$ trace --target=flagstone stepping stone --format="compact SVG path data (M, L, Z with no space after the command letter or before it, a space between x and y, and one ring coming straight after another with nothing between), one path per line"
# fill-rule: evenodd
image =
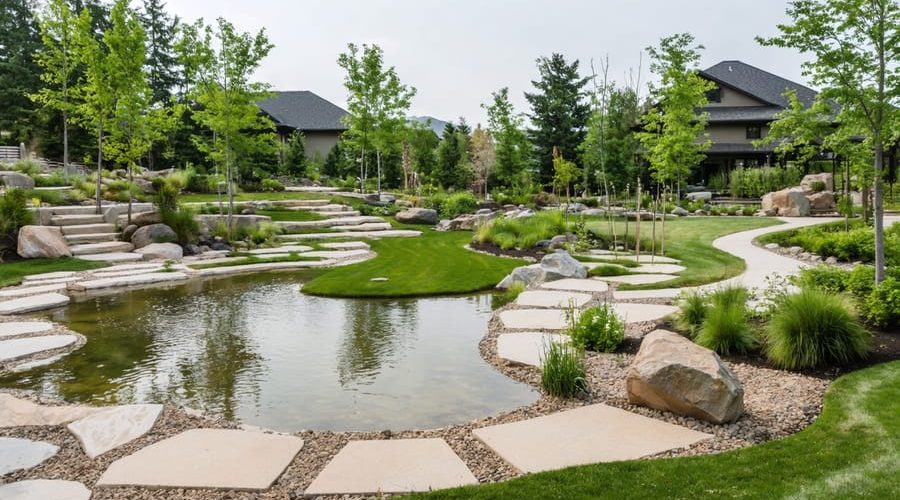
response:
M614 303L612 306L616 313L625 320L626 323L637 323L649 321L655 321L677 312L678 308L674 306L657 304L629 303Z
M593 279L611 282L636 285L651 284L670 280L676 278L676 276L664 274L634 274L632 275L602 277L597 277Z
M323 267L334 264L334 260L321 260L319 261L298 261L261 263L241 265L227 266L202 269L197 270L200 276L211 276L237 274L248 272L271 271L275 270L298 269Z
M366 223L350 226L336 226L331 228L332 231L339 232L358 232L356 231L364 232L391 230L393 226L389 223L385 222L380 222L378 223Z
M711 437L706 434L602 404L596 404L518 422L474 429L475 436L521 473L531 473L560 469L571 466L594 463L636 459L673 449L682 448Z
M89 500L91 493L82 483L74 481L37 479L35 480L25 480L0 486L0 498L7 500Z
M618 256L606 254L608 255L594 255L595 258L602 260L629 260L633 262L644 263L653 263L676 264L681 263L678 259L662 256L654 256L643 254L638 257L634 255L625 255L619 254Z
M69 346L75 343L79 338L74 335L47 335L43 336L20 338L0 341L0 362L5 362L14 360L22 357Z
M579 308L591 300L592 296L588 294L559 291L524 291L517 296L516 303L521 306L539 307L560 308L565 308L571 305Z
M152 273L162 271L163 267L159 265L154 266L156 267L144 269L137 269L116 271L104 272L95 272L91 274L91 279L99 279L114 278L126 276L131 276Z
M29 334L40 333L51 330L54 326L52 323L44 321L19 321L11 322L0 323L0 338Z
M417 237L421 235L421 231L411 230L384 230L380 231L339 232L297 234L287 234L277 236L281 240L315 240L341 238L374 238L397 237Z
M93 273L107 273L128 271L143 270L156 269L160 268L160 264L154 263L135 263L133 264L120 264L95 270Z
M477 480L462 460L458 457L444 440L439 438L406 439L351 441L340 451L313 481L305 491L305 495L372 495L428 491L465 485L477 484Z
M47 294L34 295L0 302L0 315L21 314L58 307L68 304L70 300L68 296L57 293L45 293Z
M685 270L685 267L677 264L655 263L651 264L641 264L634 268L630 268L629 271L636 273L644 273L673 274L677 274Z
M269 248L263 248L251 250L248 253L256 255L277 254L287 254L293 252L299 253L311 251L313 248L308 246L300 245L286 245L281 247Z
M36 286L53 285L64 284L76 281L79 279L76 275L72 277L68 277L51 279L40 279L38 280L34 279L24 278L22 285L23 286L31 287Z
M17 438L0 437L0 475L4 475L11 472L22 469L29 468L36 466L58 453L59 447L50 443Z
M144 259L143 255L137 253L125 252L112 252L108 253L104 253L80 255L76 258L83 260L106 262L112 263L117 262L123 262L140 261Z
M356 249L354 250L337 250L313 251L305 253L304 256L337 259L341 259L361 256L369 253L369 250L365 249Z
M339 250L369 249L371 247L367 243L359 241L350 241L346 242L325 242L320 244L321 247L330 249Z
M9 288L0 290L0 299L20 297L57 292L61 292L67 290L67 285L65 282L60 284L55 284L31 286L26 286L14 288Z
M9 369L13 372L18 373L30 370L35 368L52 364L66 356L69 353L65 353L45 358L16 364Z
M146 273L128 276L96 279L83 281L69 285L72 290L84 291L106 288L140 285L173 281L180 281L188 279L188 276L182 272L160 272L156 273Z
M497 339L497 356L516 363L538 367L542 366L542 359L545 351L551 342L555 343L566 342L570 339L566 335L537 332L518 332L499 335Z
M69 271L61 271L59 272L54 272L37 274L29 275L24 278L25 281L36 280L50 280L57 279L70 278L75 277L76 273Z
M500 313L500 319L506 328L513 329L561 330L567 328L566 311L557 309L517 309L504 311Z
M70 423L66 428L79 440L87 456L92 459L106 452L116 448L142 436L151 429L162 410L163 406L159 404L139 404L118 406L102 410Z
M101 408L80 406L54 406L40 405L28 400L17 398L9 394L0 394L0 428L9 427L44 425L59 425L88 416L101 410Z
M213 429L192 429L153 444L112 463L97 482L97 486L133 486L187 488L214 488L252 490L268 489L284 471L303 446L303 440L298 437L237 430Z
M590 279L584 279L569 278L565 279L542 283L541 288L553 290L564 290L584 292L595 293L600 293L608 291L608 284L602 281Z
M635 300L661 298L676 298L684 291L690 288L661 288L663 289L645 290L615 291L613 294L614 300Z

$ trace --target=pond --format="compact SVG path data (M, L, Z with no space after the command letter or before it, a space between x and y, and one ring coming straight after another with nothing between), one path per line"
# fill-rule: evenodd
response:
M530 386L516 382L498 373L479 356L478 345L491 314L490 295L395 300L318 298L299 293L302 276L286 274L262 274L188 283L177 287L124 291L80 299L48 316L87 336L86 346L50 365L0 378L0 386L32 390L69 401L97 404L120 404L170 401L232 420L282 431L319 430L395 430L428 428L461 423L532 403L539 396Z

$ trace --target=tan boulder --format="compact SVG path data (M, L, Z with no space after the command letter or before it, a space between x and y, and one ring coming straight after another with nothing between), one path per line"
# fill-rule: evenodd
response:
M801 181L800 186L801 189L806 192L814 192L813 185L818 182L821 182L825 187L819 191L834 191L834 176L830 173L824 173L805 175Z
M656 330L645 336L627 375L626 386L630 403L697 418L718 424L735 421L743 413L743 388L732 371L726 366L715 352L700 346L677 334L663 330Z
M69 257L72 255L70 249L66 240L62 233L61 228L56 226L43 226L30 225L21 227L18 235L17 246L17 253L24 258L50 258Z
M763 196L762 201L762 211L776 210L777 215L789 217L802 217L809 216L810 204L804 192L798 188L788 188L778 191L769 193Z
M830 191L822 191L807 195L811 210L820 210L824 211L831 210L835 210L836 204L834 193Z

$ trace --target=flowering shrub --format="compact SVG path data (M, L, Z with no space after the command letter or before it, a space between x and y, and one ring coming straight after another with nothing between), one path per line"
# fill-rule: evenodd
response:
M625 332L625 323L615 312L610 304L602 304L602 305L590 308L578 313L571 307L569 313L569 334L573 343L577 346L591 351L612 352L620 345L624 338Z

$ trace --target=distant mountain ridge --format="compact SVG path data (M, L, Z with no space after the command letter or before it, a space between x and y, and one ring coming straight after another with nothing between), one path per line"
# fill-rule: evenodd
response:
M430 124L431 129L436 133L439 138L442 137L443 131L445 127L449 122L445 121L429 116L411 116L407 118L408 122L416 122L428 125Z

